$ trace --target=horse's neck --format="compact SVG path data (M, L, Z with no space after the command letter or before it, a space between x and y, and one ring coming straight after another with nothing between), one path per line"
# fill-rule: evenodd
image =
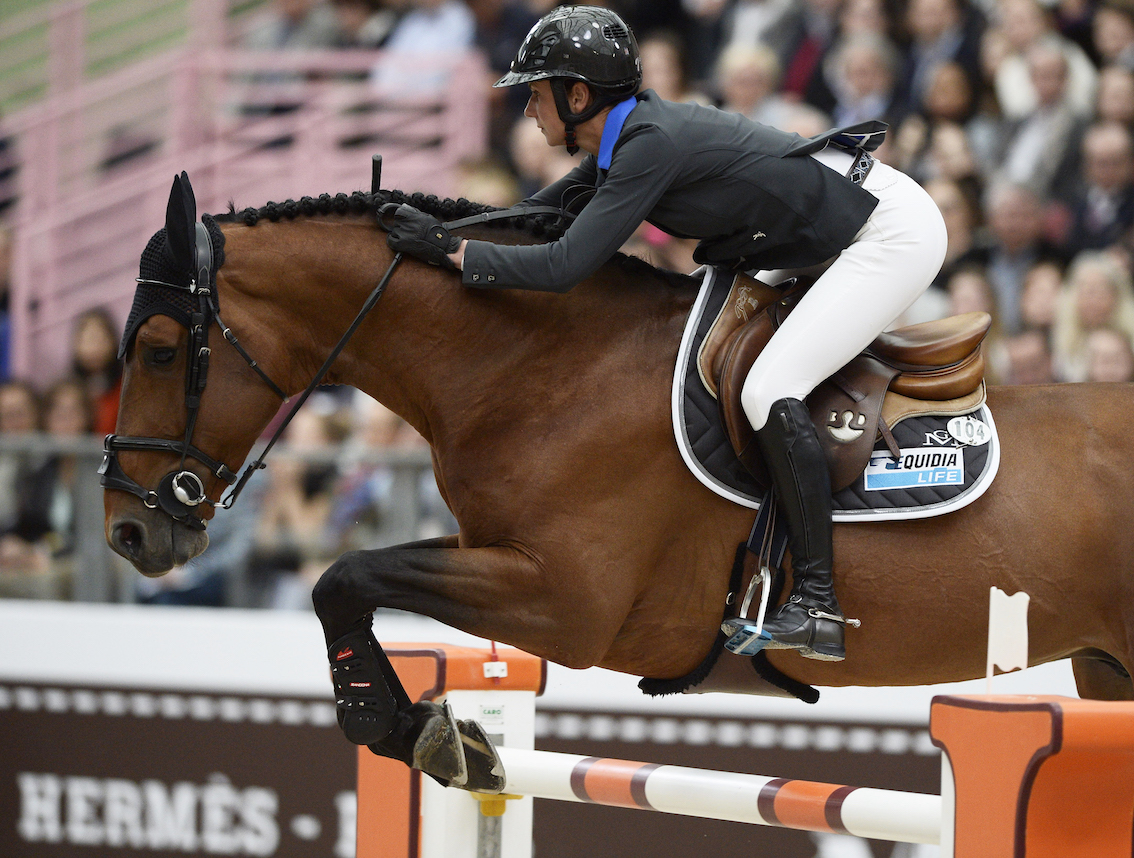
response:
M515 403L527 401L532 408L545 407L561 388L576 385L581 378L595 379L607 365L613 373L660 358L661 342L675 337L671 322L676 310L660 294L665 288L610 267L566 295L518 290L464 289L457 274L406 260L392 276L385 293L335 365L327 381L357 386L403 417L430 442L485 429L515 413ZM243 240L255 238L260 254L277 252L281 243L289 248L286 263L273 265L272 299L289 317L282 329L292 331L291 371L293 388L306 385L387 269L392 258L382 238L369 224L313 219L304 223L267 224L249 229ZM239 253L235 247L229 257L235 263Z

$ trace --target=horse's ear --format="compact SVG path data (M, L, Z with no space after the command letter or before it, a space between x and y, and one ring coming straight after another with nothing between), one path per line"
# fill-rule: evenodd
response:
M175 177L167 205L166 220L166 250L171 262L176 270L192 272L194 264L196 209L194 193L187 174L183 171L179 176Z

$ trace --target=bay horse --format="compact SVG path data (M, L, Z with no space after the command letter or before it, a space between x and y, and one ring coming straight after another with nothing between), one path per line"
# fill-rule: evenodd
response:
M506 643L574 669L595 666L657 679L682 677L699 666L717 638L736 546L748 535L753 513L706 490L685 467L672 435L669 394L678 347L699 283L620 254L566 294L464 288L457 273L405 259L392 275L384 295L332 366L327 381L364 390L409 422L429 443L438 487L459 525L459 535L342 556L325 572L312 595L330 646L384 607L412 611L479 637ZM1127 421L1134 415L1134 385L1067 384L1035 387L992 387L987 398L1002 439L1002 462L995 484L973 504L941 518L835 525L835 578L841 604L862 626L848 632L845 662L810 661L786 650L768 653L773 665L794 679L818 686L893 686L973 679L984 674L989 586L1030 593L1031 664L1071 657L1079 695L1099 699L1133 699L1134 444ZM281 404L264 375L292 396L308 384L393 258L374 215L382 204L406 200L444 220L482 209L462 202L384 191L300 200L216 217L224 252L215 283L222 317L259 370L217 337L192 434L192 445L235 472ZM138 327L127 354L117 434L182 439L188 418L185 385L189 331L171 316L156 313ZM125 491L104 494L108 543L146 576L158 576L205 550L207 535ZM179 456L171 451L121 450L120 469L143 487L157 486ZM524 220L465 228L466 237L518 244L548 239ZM181 457L215 502L226 484L201 463ZM168 222L158 247L194 225Z

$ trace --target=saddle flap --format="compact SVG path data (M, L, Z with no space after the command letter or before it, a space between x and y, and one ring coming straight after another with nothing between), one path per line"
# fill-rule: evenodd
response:
M718 393L718 380L721 376L730 338L743 326L762 312L782 296L783 292L739 272L734 278L730 291L710 329L703 340L697 356L697 366L702 383L714 398Z
M757 317L734 331L722 348L721 368L718 377L718 405L727 436L740 461L762 486L769 486L769 478L755 442L755 432L742 408L741 393L748 372L775 332L775 327L768 313L760 313Z

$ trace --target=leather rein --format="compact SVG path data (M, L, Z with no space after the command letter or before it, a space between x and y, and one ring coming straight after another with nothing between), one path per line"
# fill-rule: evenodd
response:
M138 497L147 508L158 509L194 530L206 530L206 521L194 512L202 504L229 510L253 474L265 466L265 459L300 408L323 381L330 368L381 297L404 254L398 252L352 322L274 432L261 453L239 474L191 444L206 383L211 350L208 343L209 329L215 320L224 338L283 402L289 399L288 394L266 374L220 317L216 293L216 269L211 236L203 223L196 222L195 273L188 286L138 278L137 283L188 292L198 300L197 310L190 317L185 401L188 414L184 436L179 440L151 437L108 434L104 441L104 456L98 471L102 488L124 491ZM116 456L123 451L146 451L181 455L178 467L161 478L156 489L146 489L124 472ZM449 230L487 222L528 215L545 214L573 220L574 214L552 206L515 206L486 212L444 223ZM220 501L209 500L201 477L185 467L187 459L195 459L229 487ZM389 231L383 221L384 205L378 216L378 226Z

